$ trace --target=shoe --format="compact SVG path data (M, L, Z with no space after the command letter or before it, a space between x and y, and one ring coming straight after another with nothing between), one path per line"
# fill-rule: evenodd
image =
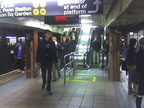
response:
M25 73L25 71L21 71L21 73Z
M50 91L47 92L49 93L47 94L52 95L52 92Z
M58 77L61 77L61 74L59 72Z
M42 89L45 89L45 84L43 84L42 87Z
M132 91L128 91L128 94L132 94L134 92Z
M53 79L53 82L57 81L55 80L57 79Z
M18 70L17 73L20 73L21 71L22 70Z
M52 95L52 93L50 89L49 91L47 87L46 89L49 95Z
M60 72L61 70L61 72L64 71L64 68L61 68Z

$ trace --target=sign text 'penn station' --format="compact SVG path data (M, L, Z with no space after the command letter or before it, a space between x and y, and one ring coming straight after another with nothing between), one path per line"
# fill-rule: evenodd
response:
M8 17L21 16L31 16L32 14L32 7L28 7L22 6L24 7L16 7L2 8L0 10L0 17Z

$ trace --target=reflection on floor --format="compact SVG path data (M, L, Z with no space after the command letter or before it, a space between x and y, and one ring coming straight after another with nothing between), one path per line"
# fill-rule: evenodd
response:
M0 108L135 108L135 97L132 95L127 95L127 80L126 76L122 73L120 74L122 74L121 78L122 80L118 82L113 82L107 79L107 74L108 73L103 70L94 68L96 69L79 70L76 74L77 77L67 81L65 86L64 84L63 77L63 76L56 81L52 83L52 89L53 95L50 96L46 91L41 89L41 82L42 84L41 78L30 79L26 79L24 75L13 80L7 82L0 85ZM96 78L96 80L92 81L93 78ZM76 81L72 81L70 80L75 80L76 78Z

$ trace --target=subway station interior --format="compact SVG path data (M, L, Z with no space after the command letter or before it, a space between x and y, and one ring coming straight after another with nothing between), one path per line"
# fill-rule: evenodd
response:
M135 38L137 41L144 36L144 17L143 13L144 5L144 0L40 0L27 0L23 1L15 0L0 0L0 108L136 108L136 102L135 104L136 97L132 94L128 94L128 78L127 71L123 70L121 63L125 59L126 49L131 38ZM61 76L54 81L51 81L51 86L53 95L49 95L46 90L41 90L42 82L41 69L37 69L37 64L36 57L38 44L44 37L44 31L48 30L52 31L52 35L56 37L60 44L65 36L70 43L71 40L70 33L74 27L76 34L75 41L76 43L75 48L64 56L63 66L60 71ZM20 37L25 45L24 72L20 72L17 66L14 54L15 52L15 47ZM95 38L100 42L99 58L99 62L95 64L93 54L92 43ZM107 54L103 52L104 50L104 42L108 41L108 50ZM144 108L144 101L142 101L142 108ZM69 58L69 62L64 62L68 58ZM69 46L70 49L73 46ZM52 73L51 77L53 77Z

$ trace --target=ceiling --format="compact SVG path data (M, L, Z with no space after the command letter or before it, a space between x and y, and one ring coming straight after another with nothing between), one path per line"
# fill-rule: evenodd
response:
M139 22L144 22L144 16L143 12L144 8L144 0L132 0L131 4L129 5L127 9L112 22L109 26L112 27L118 27L124 30L134 30L138 28L137 26L142 27L143 27L144 24ZM79 18L84 19L88 19L93 21L92 24L93 26L104 27L106 23L106 18L109 13L110 10L111 12L111 8L115 5L116 0L103 0L103 14L91 14L91 16L82 16ZM22 28L23 29L27 27L22 25L16 25L20 23L21 22L16 22L16 24L8 24L2 23L1 22L0 27L15 28L19 28L18 29ZM69 24L65 25L56 25L59 27L78 27L82 25L80 24ZM39 20L43 22L44 21L44 17L42 16L38 17L32 17ZM8 19L4 19L6 20L4 21L11 20L11 22L12 22L16 19L21 19L19 18L16 18L12 20L11 19L13 18L6 18ZM26 19L20 18L27 22L27 18L24 18ZM35 21L34 18L33 21ZM120 0L122 1L124 0Z
M111 26L115 27L119 27L119 29L121 29L123 31L135 31L139 30L144 29L144 13L143 15L144 9L144 0L133 0L126 10L120 15L119 15L114 22L112 22Z
M105 23L105 18L110 9L112 5L112 3L116 0L103 0L103 14L91 14L91 16L83 16L79 15L80 18L84 20L84 19L88 19L93 21L92 25L94 26L103 27L104 27ZM63 25L58 25L56 26L63 27L78 27L82 25L80 24L65 24ZM44 21L44 17L37 17L37 19Z

